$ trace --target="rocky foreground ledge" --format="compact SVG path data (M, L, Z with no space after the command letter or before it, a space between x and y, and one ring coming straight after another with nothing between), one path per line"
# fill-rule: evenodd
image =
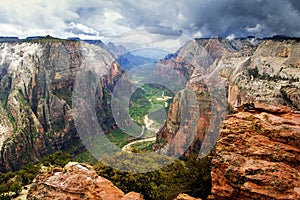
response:
M28 195L26 199L33 200L41 200L39 199L48 200L58 199L63 200L92 199L105 200L141 200L143 199L141 195L134 192L130 192L126 194L119 189L110 181L102 177L98 176L91 166L85 164L81 164L74 162L70 162L63 168L56 168L48 172L43 173L37 176L32 185Z
M208 199L300 199L300 115L298 111L294 111L287 107L283 106L278 106L256 103L255 108L232 115L225 120L220 134L220 138L216 146L212 162L212 193Z

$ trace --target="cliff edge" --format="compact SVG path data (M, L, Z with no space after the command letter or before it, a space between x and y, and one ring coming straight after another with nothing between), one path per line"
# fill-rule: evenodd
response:
M212 193L209 199L300 199L300 114L285 106L271 105L260 103L255 103L255 107L250 110L245 110L229 116L227 120L225 120L220 133L220 137L217 143L213 155L211 176L212 174Z

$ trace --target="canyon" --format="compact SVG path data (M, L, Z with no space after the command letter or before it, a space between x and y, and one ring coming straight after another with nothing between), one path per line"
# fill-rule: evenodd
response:
M211 167L212 190L207 199L300 199L300 164L300 123L300 44L298 38L274 37L261 39L253 38L239 38L231 40L220 38L198 39L188 42L176 52L158 61L154 71L167 80L185 83L188 90L182 90L176 93L164 125L157 133L153 150L158 153L180 156L187 158L194 155L212 158ZM73 111L72 93L79 74L83 72L96 79L95 110L102 129L105 133L118 126L113 119L110 106L111 93L116 83L124 72L121 66L115 61L114 56L103 43L90 44L85 42L50 38L43 38L38 40L17 42L0 42L0 173L14 171L31 162L37 162L47 155L59 150L79 153L84 150L75 126L74 117L83 113ZM126 199L126 195L106 180L99 178L89 165L82 164L72 164L63 169L58 169L37 176L29 197L36 200L48 192L49 198L58 195L70 195L70 198L78 198L81 194L71 188L61 188L58 180L62 180L71 187L76 186L76 174L86 174L78 178L88 182L87 195L99 195L92 191L103 186L96 184L98 179L106 183L111 190L111 194L117 194L121 198ZM135 199L143 198L138 194L131 193ZM71 182L66 181L65 176L72 176ZM176 199L184 199L186 195L181 195ZM85 175L94 177L91 182ZM122 84L127 85L126 79Z

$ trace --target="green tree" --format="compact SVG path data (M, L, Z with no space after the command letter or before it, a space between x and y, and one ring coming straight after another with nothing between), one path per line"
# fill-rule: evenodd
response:
M21 187L22 189L21 185L18 184L20 183L14 182L10 187L10 191L14 193L16 194L14 195L18 195L21 191Z

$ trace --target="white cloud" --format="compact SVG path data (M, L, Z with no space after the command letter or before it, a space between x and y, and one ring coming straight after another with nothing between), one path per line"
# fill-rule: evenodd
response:
M56 0L51 1L33 0L25 1L10 0L1 3L0 7L5 11L5 17L7 20L0 19L0 23L2 20L2 26L9 27L13 27L17 30L9 29L0 29L0 35L6 34L19 36L20 37L24 37L32 35L44 35L51 34L57 36L64 35L63 31L66 26L65 20L71 20L76 19L80 16L70 9L69 4L64 1L60 1Z
M201 31L197 31L197 32L193 34L194 39L195 38L199 38L203 36L202 35Z
M106 20L111 21L112 21L112 22L117 20L120 19L125 18L117 12L112 10L105 9L104 15L106 18Z
M232 40L236 37L235 36L234 34L231 34L227 36L226 39L231 40Z
M84 33L88 35L98 35L99 33L95 30L94 29L82 24L78 23L70 22L72 23L70 23L68 28L75 31L78 31L80 35L80 32Z
M179 34L177 30L173 30L165 28L150 28L142 27L144 28L140 28L127 32L123 33L123 34L116 37L111 38L110 40L115 43L120 44L124 46L129 50L144 48L157 48L162 49L169 52L173 52L177 50L189 40L193 40L193 38L187 35L180 33Z
M23 33L20 29L22 28L18 27L17 27L11 24L5 24L1 23L0 25L1 35L6 36L11 36L22 35Z
M256 24L256 26L254 27L248 27L244 28L247 29L245 30L251 33L258 33L262 31L263 27L261 24Z

